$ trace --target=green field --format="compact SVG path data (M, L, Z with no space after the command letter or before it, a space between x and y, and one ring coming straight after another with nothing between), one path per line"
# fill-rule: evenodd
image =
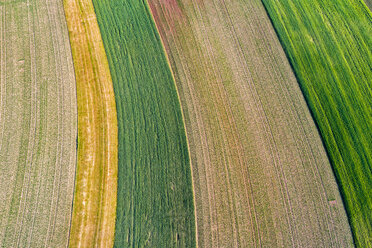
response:
M371 70L372 62L372 31L371 14L362 0L345 0L335 1L331 0L297 1L292 0L276 1L263 0L264 3L298 79L302 90L318 126L332 164L344 201L353 233L355 244L359 247L372 247L371 235L372 231L372 199L371 195L372 181L371 167L372 163L372 93L371 84L372 74Z
M93 0L94 5L108 59L113 82L117 106L119 143L118 158L119 162L118 173L118 196L115 238L115 247L195 247L195 226L190 166L185 133L180 107L174 82L157 33L146 3L142 1L125 1Z

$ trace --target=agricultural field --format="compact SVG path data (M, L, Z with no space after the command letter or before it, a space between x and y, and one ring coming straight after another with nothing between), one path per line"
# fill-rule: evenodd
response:
M352 247L352 238L346 215L333 173L317 130L292 70L263 6L261 1L228 1L218 0L196 1L170 1L148 0L168 56L177 86L183 111L190 150L196 211L197 242L199 247Z
M372 0L139 0L0 0L0 247L105 247L203 248L226 247L335 247L372 247L372 100Z
M0 247L66 247L68 243L76 161L76 145L77 123L75 78L66 22L61 1L54 0L14 1L1 0L0 5L0 140Z
M290 0L280 1L271 1L263 0L289 59L292 65L322 137L342 194L352 230L355 243L357 247L372 247L371 235L372 231L372 197L371 193L372 185L372 90L371 85L372 73L371 69L372 63L372 30L371 13L363 2L358 0L326 1L294 1Z
M77 88L78 118L78 136L76 181L70 237L70 247L112 247L114 241L117 195L117 150L118 134L116 109L114 92L108 64L92 2L83 0L63 0L69 32L75 69Z
M173 78L147 5L144 1L93 0L94 5L109 63L115 93L118 119L118 186L115 240L114 247L195 247L195 231L193 197L189 157L181 110Z
M365 0L365 3L370 10L372 11L372 0Z

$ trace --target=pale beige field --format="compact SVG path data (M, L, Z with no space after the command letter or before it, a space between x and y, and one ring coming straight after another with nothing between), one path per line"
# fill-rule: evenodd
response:
M76 159L77 113L75 79L66 23L61 0L26 0L22 1L12 0L0 0L0 71L1 75L0 90L0 247L66 247L68 242L73 194Z
M91 0L63 0L64 3L74 61L77 86L78 120L78 145L76 182L70 240L70 246L86 248L91 247L112 247L114 239L117 195L117 121L115 99L112 82L107 60L93 6Z
M352 238L348 222L333 173L320 138L294 75L261 2L257 0L236 1L212 0L201 1L195 0L169 1L148 0L163 41L176 82L184 116L191 157L197 226L197 242L200 247L352 247Z
M372 10L372 0L364 0L365 3L370 10Z

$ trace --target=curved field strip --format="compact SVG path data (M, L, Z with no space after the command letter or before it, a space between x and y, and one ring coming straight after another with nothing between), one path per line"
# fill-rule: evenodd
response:
M1 82L0 87L0 247L67 247L71 216L76 160L76 144L77 124L75 80L66 24L62 3L56 0L14 1L1 1L0 2Z
M114 86L117 107L119 134L119 143L118 198L115 241L115 247L195 247L195 230L193 200L190 166L186 140L181 111L173 79L162 48L159 37L145 1L130 0L126 1L116 0L93 0L94 5L109 63Z
M117 120L114 91L107 60L92 2L83 0L63 0L69 31L76 76L77 86L78 120L78 161L70 240L70 247L112 247L114 239L117 191Z
M297 82L260 0L235 1L213 0L199 1L195 0L169 1L149 0L150 6L167 52L176 81L186 122L187 135L190 148L196 206L198 247L352 247L352 238L345 212L332 171L320 138Z
M283 1L264 1L271 18L298 78L301 87L318 126L326 147L336 175L345 204L357 247L372 247L372 196L371 192L372 186L372 73L372 15L362 0L322 1L298 1L287 0Z

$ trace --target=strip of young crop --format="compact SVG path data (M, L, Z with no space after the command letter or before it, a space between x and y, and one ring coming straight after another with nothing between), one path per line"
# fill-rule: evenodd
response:
M112 247L114 240L116 210L117 188L117 118L114 92L107 59L92 2L84 0L63 0L68 26L73 57L74 61L77 86L78 120L78 157L70 241L70 247Z
M56 0L14 1L1 1L0 2L0 73L1 77L0 86L0 247L67 247L70 224L76 162L76 138L77 130L76 93L74 73L66 23L61 2Z
M184 114L191 157L196 208L198 243L201 247L352 247L352 238L346 215L333 173L317 130L287 59L263 6L260 0L233 1L215 0L196 1L192 0L170 1L150 0L150 6L167 52L176 81Z
M114 0L94 0L93 2L109 62L116 97L119 131L119 145L118 198L115 241L115 247L195 247L195 230L193 200L190 166L187 146L181 111L173 79L162 48L159 37L145 1L131 0L126 1Z
M266 7L298 78L302 90L318 126L332 164L344 201L357 247L372 247L371 235L372 231L372 141L372 90L371 86L372 70L372 30L371 13L363 2L358 0L326 1L294 1L290 0L280 1L264 1Z

